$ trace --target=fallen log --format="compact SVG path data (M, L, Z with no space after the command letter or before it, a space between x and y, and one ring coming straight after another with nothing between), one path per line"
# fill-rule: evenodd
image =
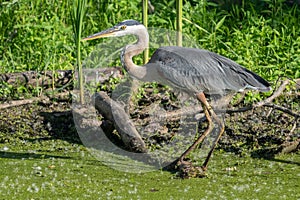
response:
M24 86L28 88L34 88L39 87L46 88L57 88L65 86L68 84L73 84L74 78L78 77L78 72L73 70L62 70L52 71L43 71L42 72L36 71L32 71L20 72L12 73L0 74L0 83L5 83L11 85L15 87ZM98 83L102 83L106 81L111 77L122 77L122 71L120 67L107 67L109 68L89 69L85 69L84 73L84 77L85 81L90 81L91 76L92 74L94 79L95 75ZM88 72L92 70L92 73Z
M71 70L59 70L57 71L45 71L41 72L35 71L31 71L12 73L0 74L0 82L4 82L15 87L23 86L35 88L37 86L45 88L50 88L54 86L56 87L60 87L65 85L73 81L73 73L75 73Z
M12 100L5 102L1 102L0 109L2 109L29 104L37 102L48 102L52 99L57 98L61 98L61 96L67 97L66 94L68 95L71 93L67 90L59 91L54 91L50 89L65 87L71 85L73 86L74 77L77 77L78 73L71 70L57 70L54 75L52 71L46 71L41 74L36 71L31 71L14 73L0 74L0 85L4 83L11 85L16 88L22 86L28 88L32 88L41 87L48 90L39 96L26 99ZM111 77L116 78L122 78L123 74L120 67L110 67L108 68L104 68L96 69L85 71L84 75L84 79L86 82L95 81L95 80L99 83L104 83L110 79Z
M112 99L104 92L98 92L97 94L96 92L92 98L92 101L95 106L95 107L103 117L107 119L113 123L115 128L118 132L123 142L127 148L134 152L147 152L147 149L145 144L143 140L135 128L134 124L132 122L122 106L117 102Z

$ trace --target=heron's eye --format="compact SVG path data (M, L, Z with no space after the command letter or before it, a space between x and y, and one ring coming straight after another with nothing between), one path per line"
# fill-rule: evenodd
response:
M120 28L121 30L125 30L126 29L126 25L122 25Z

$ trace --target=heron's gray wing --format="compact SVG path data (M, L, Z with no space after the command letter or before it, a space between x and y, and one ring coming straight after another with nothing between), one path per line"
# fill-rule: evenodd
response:
M188 93L198 93L200 92L221 94L225 92L227 82L226 79L226 70L218 68L218 62L211 58L209 51L198 49L179 47L171 46L169 47L162 47L157 50L151 58L150 63L153 62L157 63L159 65L158 70L162 75L168 82L168 84L178 89L186 91Z
M158 81L168 85L178 90L182 90L188 93L202 91L200 83L205 81L200 79L203 78L199 72L188 59L187 59L182 55L184 48L180 49L176 47L162 47L157 49L151 58L148 64L155 63L160 79Z
M207 93L215 93L219 94L226 93L227 90L239 91L248 87L254 89L264 89L269 84L260 77L227 58L206 50L171 46L172 47L161 47L156 51L149 62L158 64L158 70L168 82L167 84L190 93L191 92L195 93L203 91Z
M222 69L224 69L229 76L234 74L234 75L238 77L238 79L234 81L238 83L238 87L242 87L240 89L250 88L251 89L256 89L262 91L269 91L270 89L270 84L261 77L255 73L243 67L231 60L225 57L224 57L212 52L209 53L214 60L218 62L218 66ZM228 81L232 80L231 81L231 82L234 80L230 79Z

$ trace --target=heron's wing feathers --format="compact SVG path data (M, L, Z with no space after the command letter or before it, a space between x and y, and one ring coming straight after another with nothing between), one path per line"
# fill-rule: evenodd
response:
M158 72L167 80L169 85L173 86L179 89L187 90L190 92L199 92L203 91L207 93L223 93L229 90L239 91L248 87L254 89L258 89L263 90L270 85L260 77L227 58L206 50L171 46L172 47L161 47L156 51L149 62L158 64Z
M201 79L201 74L199 74L197 69L186 60L181 53L176 52L176 47L172 48L173 47L161 47L154 53L149 63L156 63L158 72L162 78L162 82L167 81L164 83L176 88L177 89L184 90L199 92L199 88L195 87L195 85L200 85L195 83Z
M216 60L221 68L227 68L227 71L231 73L229 74L234 74L238 75L240 81L241 81L245 84L246 88L247 86L253 89L257 89L263 91L269 91L270 89L270 84L261 77L253 72L239 65L233 61L225 57L224 57L212 52L210 52L211 57Z

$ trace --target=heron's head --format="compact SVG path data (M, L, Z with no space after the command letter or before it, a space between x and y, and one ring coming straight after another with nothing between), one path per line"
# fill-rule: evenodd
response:
M110 37L116 37L133 34L136 35L142 30L145 30L145 26L137 21L133 20L126 20L124 21L119 23L111 28L108 29L92 35L85 38L82 40L91 40L99 38Z

